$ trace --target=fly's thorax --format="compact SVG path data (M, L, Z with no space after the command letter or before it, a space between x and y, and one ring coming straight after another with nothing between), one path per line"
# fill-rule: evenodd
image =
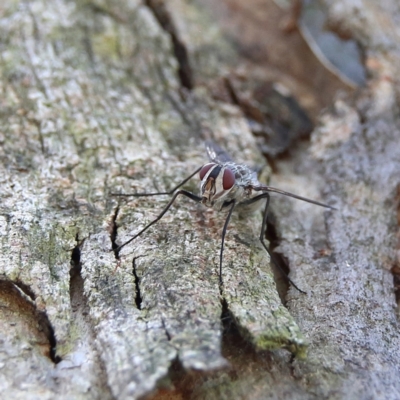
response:
M200 195L202 198L202 203L208 207L219 209L221 208L223 203L232 199L232 192L236 189L235 180L235 176L232 170L226 165L215 163L208 163L203 166L200 172L200 177L201 181L200 188Z

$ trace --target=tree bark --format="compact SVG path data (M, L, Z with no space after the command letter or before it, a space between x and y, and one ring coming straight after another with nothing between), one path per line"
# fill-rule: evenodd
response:
M400 13L394 0L377 4L364 0L361 8L350 1L325 2L332 27L351 34L362 45L369 76L368 85L353 95L332 99L332 109L323 113L309 142L303 142L286 157L276 159L270 185L310 198L319 199L337 208L335 212L274 195L271 206L278 252L287 262L292 280L308 294L289 288L283 304L277 292L267 254L259 242L261 215L233 216L226 238L221 288L218 279L221 232L226 216L179 196L167 214L153 227L119 251L118 246L135 235L160 213L172 196L124 197L115 194L168 191L208 161L203 142L210 138L227 150L237 161L269 171L244 116L243 99L230 104L214 94L222 75L243 64L251 74L260 66L246 64L236 46L231 44L232 32L223 28L224 12L213 13L206 1L187 3L179 1L74 2L37 0L28 2L5 1L1 13L1 142L0 377L0 391L8 398L140 398L144 396L206 399L325 398L396 398L400 397L398 314L392 269L398 268L398 229L400 150L398 112L399 28L394 24ZM197 195L197 175L183 187Z

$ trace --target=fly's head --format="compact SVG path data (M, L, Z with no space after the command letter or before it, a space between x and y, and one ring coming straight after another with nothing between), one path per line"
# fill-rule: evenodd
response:
M212 208L223 204L226 198L235 186L235 174L231 169L223 165L215 163L209 163L204 165L200 171L200 178L201 182L200 187L200 194L202 198L202 204L208 207Z

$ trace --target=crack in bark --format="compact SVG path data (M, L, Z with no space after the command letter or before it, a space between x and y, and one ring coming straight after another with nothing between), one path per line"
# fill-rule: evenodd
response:
M75 324L80 328L80 332L84 333L80 338L80 340L86 343L97 360L96 367L98 379L101 386L106 391L108 396L103 396L106 398L114 398L111 389L108 385L108 381L107 377L106 368L94 344L95 332L92 324L89 318L89 304L84 289L84 280L81 274L82 267L81 258L81 247L86 239L79 240L79 235L77 234L75 238L77 244L72 250L71 255L70 284L69 282L70 294L70 300L72 311L72 317Z
M61 357L56 354L57 348L57 343L53 326L51 324L46 313L41 311L42 315L43 323L47 324L48 332L48 336L50 347L50 352L49 354L50 358L54 364L58 364L62 359Z
M70 288L72 279L81 273L81 261L80 263L81 255L81 251L80 249L83 244L85 239L84 239L80 241L79 239L79 235L77 232L75 239L77 244L76 245L72 250L71 255L71 259L70 263L71 267L70 272ZM70 291L70 297L71 295L71 289Z
M222 349L222 355L229 360L229 358L235 358L238 354L237 348L246 348L246 351L253 355L258 353L254 345L248 337L246 337L246 328L244 328L244 332L236 321L234 316L230 310L228 302L224 295L223 280L219 286L219 290L222 310L220 318L223 329L222 336L222 341L221 345ZM279 293L282 302L284 305L284 297ZM248 246L249 245L240 240L238 241ZM271 260L270 264L273 265L273 261Z
M48 349L43 353L55 364L59 363L62 359L56 353L57 343L53 327L45 311L38 309L34 299L37 297L29 286L20 281L11 281L3 278L0 282L0 296L5 298L5 304L9 303L13 306L6 307L11 314L10 320L14 318L20 322L28 325L30 329L30 335L37 337L36 342L40 345L42 342L41 336L44 335L48 343ZM16 321L13 325L14 326L18 325Z
M35 303L35 307L37 314L37 320L41 330L46 333L47 338L49 342L49 357L54 364L58 364L63 359L57 355L57 342L55 334L54 329L45 311L38 310Z
M290 372L291 377L295 380L297 379L296 374L295 364L294 364L296 360L296 356L293 354L291 354L290 359L288 363L288 365Z
M34 302L37 296L36 295L30 287L18 279L12 283L16 286Z
M240 327L235 320L234 316L229 309L228 301L222 296L221 301L222 310L220 319L223 327L222 341L221 345L222 349L222 354L224 358L231 362L241 353L238 349L246 349L247 355L251 356L258 353L257 352L252 342L246 338L241 331Z
M111 229L110 238L112 245L112 249L114 253L116 259L119 260L119 252L118 248L119 248L118 244L116 242L118 234L118 226L116 222L119 212L120 208L117 206L113 215L111 223Z
M149 400L158 400L164 397L163 392L167 389L167 394L165 398L180 398L187 399L191 398L197 382L198 378L201 373L196 371L187 372L180 361L178 356L172 360L167 374L168 379L166 382L165 378L160 382L158 382L158 391L153 396L149 397ZM171 397L167 395L171 393Z
M164 318L161 318L162 325L163 327L168 340L169 341L171 341L171 336L167 328L166 327ZM177 358L179 362L180 362L178 358L178 355Z
M145 3L161 26L170 36L172 41L174 54L179 66L178 69L178 75L182 86L190 90L193 89L193 76L192 69L190 65L188 53L185 45L180 39L174 22L165 4L164 0L146 0Z
M267 227L265 232L265 236L269 243L269 251L274 254L274 258L279 264L279 266L275 265L275 264L271 259L270 263L276 284L277 290L281 299L283 305L286 305L286 298L288 291L289 287L289 283L287 279L289 274L290 270L289 266L284 257L284 256L278 253L274 253L274 249L278 247L280 243L280 238L277 232L273 218L270 213L267 222Z
M133 272L135 287L136 290L135 303L138 309L141 310L142 299L141 295L140 286L140 279L138 275L137 276L136 263L136 259L142 256L138 256L133 258Z

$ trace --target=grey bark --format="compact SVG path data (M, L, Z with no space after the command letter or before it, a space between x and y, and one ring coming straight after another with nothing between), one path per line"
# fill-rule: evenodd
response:
M255 166L264 163L240 109L213 99L205 86L185 89L176 54L175 28L163 22L153 1L121 3L45 1L5 2L1 24L1 173L0 392L7 398L136 398L162 390L192 398L398 398L400 394L398 318L391 267L397 263L396 246L400 146L398 102L399 29L394 24L400 13L394 2L372 3L366 1L357 9L350 0L328 4L332 22L351 32L363 44L371 77L368 86L354 99L337 99L321 119L306 156L303 147L281 166L282 173L272 177L272 185L312 198L320 198L339 209L336 213L288 199L274 199L273 208L280 245L277 249L289 261L290 276L308 295L289 290L285 307L276 292L268 257L258 242L261 215L232 219L227 236L221 292L218 286L218 257L224 216L181 198L158 224L115 255L111 245L124 242L156 217L168 200L151 197L125 200L110 194L168 190L207 161L202 142L211 137L239 160ZM200 7L172 1L168 7L187 45L189 59L201 59L201 45L211 38L206 31L200 40L184 28L185 18L206 18ZM194 75L206 77L236 58L232 49L218 34L207 62L194 64ZM223 323L228 314L231 328L223 335ZM196 177L185 187L197 193Z

